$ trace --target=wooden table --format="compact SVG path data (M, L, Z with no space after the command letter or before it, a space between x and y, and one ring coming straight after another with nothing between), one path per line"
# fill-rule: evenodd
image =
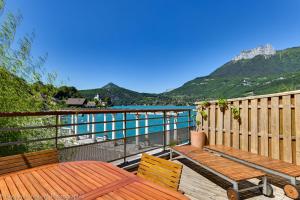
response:
M94 161L79 161L77 162L71 162L52 164L25 170L6 175L0 177L0 187L1 195L0 199L40 199L91 199L114 199L118 200L129 199L189 199L178 192L167 189L140 178L132 174L109 163Z

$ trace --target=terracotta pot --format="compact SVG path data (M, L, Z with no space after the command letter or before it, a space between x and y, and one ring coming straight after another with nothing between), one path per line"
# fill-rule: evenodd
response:
M206 134L204 132L200 131L191 131L191 145L197 147L201 149L204 147L206 139Z

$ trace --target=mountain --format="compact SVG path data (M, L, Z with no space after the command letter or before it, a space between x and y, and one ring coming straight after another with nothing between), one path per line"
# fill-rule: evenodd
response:
M267 55L258 53L252 57L246 53L253 54L253 50L243 51L241 54L217 69L208 76L195 78L194 80L189 81L182 86L164 94L172 98L179 97L183 98L187 97L199 100L205 99L228 98L243 96L280 92L290 90L300 89L300 47L295 47L274 52ZM245 57L241 57L242 54Z
M138 104L142 105L146 104L150 104L154 105L159 104L164 104L168 102L168 98L163 95L147 93L141 93L124 88L117 85L113 83L108 83L108 84L104 86L101 88L85 90L80 90L79 93L84 97L90 99L94 99L95 95L99 94L100 98L110 97L113 104L118 105L127 105Z
M278 51L273 55L269 57L265 57L264 55L258 55L251 59L243 59L236 61L233 60L225 64L209 75L217 77L246 76L261 76L266 75L283 73L290 72L294 72L300 70L300 47L294 47L296 48L291 48L279 51Z
M84 97L91 99L98 93L101 98L110 97L114 105L126 105L139 104L164 105L168 104L181 105L193 104L195 101L207 99L230 98L245 96L279 92L300 89L300 47L295 47L277 51L270 45L255 47L255 49L245 50L207 76L199 77L187 82L180 87L160 94L141 93L123 88L111 83L106 85L101 88L88 90L80 90L79 93Z

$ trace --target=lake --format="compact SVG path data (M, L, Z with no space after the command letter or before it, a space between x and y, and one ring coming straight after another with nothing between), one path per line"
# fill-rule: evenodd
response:
M154 114L150 113L152 114L148 114L149 122L149 134L163 131L163 123L162 114ZM108 109L184 109L195 109L195 106L115 106ZM134 136L136 133L136 119L135 121L136 115L134 114L127 114L126 116L128 121L126 125L128 129L125 136ZM188 112L182 112L178 114L177 127L178 129L188 127ZM145 114L140 114L138 119L140 119L138 123L139 127L139 134L145 134ZM116 138L122 138L124 137L122 129L123 127L123 122L122 121L118 122L115 122ZM110 132L112 129L112 123L106 123L106 127L107 133L100 133L96 134L97 137L101 137L105 136L110 139L112 139L112 132ZM91 124L87 125L78 125L78 134L82 134L90 132L92 129L92 125ZM103 132L105 127L104 128L104 123L95 124L95 132ZM85 115L78 115L78 123L86 123L88 117L85 113ZM95 114L95 122L104 122L104 114ZM170 116L170 130L174 130L174 116ZM115 116L115 121L123 120L123 114L119 113ZM106 121L112 121L112 114L106 114ZM66 119L68 123L71 123L71 118L69 115ZM195 111L193 111L191 115L195 116ZM159 118L157 119L149 119L151 118ZM90 120L91 122L91 115Z

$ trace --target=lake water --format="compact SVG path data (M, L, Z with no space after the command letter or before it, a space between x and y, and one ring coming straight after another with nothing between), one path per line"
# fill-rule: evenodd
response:
M188 109L195 109L195 106L115 106L109 109L183 109L181 108ZM149 119L149 134L156 132L163 131L163 119L160 118L164 115L160 114L148 114L148 118L158 118L160 119ZM134 136L136 132L135 131L136 125L135 114L127 114L127 120L129 120L126 125L128 130L126 132L126 136ZM188 127L188 112L183 112L178 114L178 118L177 122L178 122L177 128L183 128ZM106 123L106 130L109 132L104 133L100 133L96 134L97 137L101 137L105 136L111 139L112 137L112 123ZM140 128L139 129L139 134L145 134L145 115L140 113L139 117L140 119L138 124ZM116 138L123 138L123 131L119 129L123 129L123 122L115 122ZM88 133L88 126L89 126L90 133L92 129L92 125L79 125L78 128L78 134ZM95 124L95 132L104 132L104 123ZM95 122L104 122L104 114L95 114ZM83 123L87 122L87 115L78 115L78 123ZM174 129L174 118L172 115L170 118L170 130ZM121 114L116 114L115 121L123 120L123 114L119 113ZM106 114L106 121L112 121L112 114ZM68 123L71 123L71 118L69 115L67 118ZM190 114L192 114L191 119L196 115L194 111ZM90 122L92 118L90 115Z

